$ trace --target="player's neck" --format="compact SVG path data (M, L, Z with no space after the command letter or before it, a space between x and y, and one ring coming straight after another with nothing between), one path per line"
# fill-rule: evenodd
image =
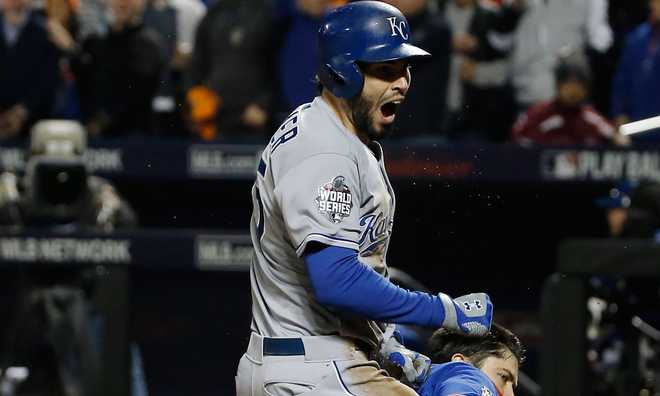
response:
M331 107L338 117L340 121L348 131L358 137L363 143L367 144L370 142L365 140L362 135L358 133L357 129L352 121L351 114L351 110L349 105L346 100L340 99L333 95L326 89L324 89L321 96L327 104Z

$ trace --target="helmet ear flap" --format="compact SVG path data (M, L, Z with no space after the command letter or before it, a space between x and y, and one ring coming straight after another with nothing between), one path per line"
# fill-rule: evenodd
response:
M320 69L319 77L323 85L331 91L337 97L349 99L359 94L362 90L364 82L364 78L359 67L355 62L342 59L334 58L331 62L323 65Z

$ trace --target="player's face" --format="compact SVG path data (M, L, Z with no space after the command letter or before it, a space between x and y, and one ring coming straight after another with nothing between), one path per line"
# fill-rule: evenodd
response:
M410 73L408 61L393 61L366 65L362 68L365 78L363 89L360 96L350 101L352 121L359 134L363 134L370 140L381 138L390 131L395 119L397 110L404 99L410 84Z
M505 396L514 396L514 389L517 385L518 381L518 362L516 357L508 350L502 355L505 357L489 356L483 361L480 369L492 380L500 391Z

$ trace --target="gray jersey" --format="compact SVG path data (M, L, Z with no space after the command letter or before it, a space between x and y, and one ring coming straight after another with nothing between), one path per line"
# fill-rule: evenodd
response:
M320 96L311 103L304 105L295 110L276 132L264 151L252 192L254 209L251 221L251 234L255 252L251 268L251 280L253 307L252 330L263 336L276 337L288 337L337 334L361 339L375 345L383 334L376 323L363 319L349 318L320 305L315 299L302 255L310 241L359 251L359 260L387 277L386 254L392 229L395 204L394 194L386 174L381 146L374 142L369 148L344 127L333 110Z

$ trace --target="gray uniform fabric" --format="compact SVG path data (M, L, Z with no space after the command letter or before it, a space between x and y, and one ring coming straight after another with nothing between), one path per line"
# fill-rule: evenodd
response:
M371 358L382 337L384 325L360 318L344 316L319 304L315 299L302 255L310 241L357 250L361 261L387 277L386 254L392 229L395 206L395 198L384 167L382 149L376 142L367 146L343 126L334 111L320 96L312 102L302 106L292 113L274 135L264 151L252 192L254 209L251 221L251 233L255 251L250 273L253 305L250 346L238 365L236 381L238 396L321 395L416 395L413 390L390 377ZM262 348L263 337L300 339L304 346L304 355L267 355Z
M385 257L392 228L395 205L394 195L385 172L381 147L376 142L371 146L372 151L355 136L345 129L333 111L323 99L317 97L312 103L301 106L288 118L275 134L264 151L262 164L253 188L254 211L251 222L251 231L255 254L251 269L253 308L252 331L267 337L287 337L321 335L339 335L358 338L373 346L378 344L382 332L377 324L369 321L344 318L315 302L302 255L307 245L312 242L358 250L360 259L383 275L387 274Z

